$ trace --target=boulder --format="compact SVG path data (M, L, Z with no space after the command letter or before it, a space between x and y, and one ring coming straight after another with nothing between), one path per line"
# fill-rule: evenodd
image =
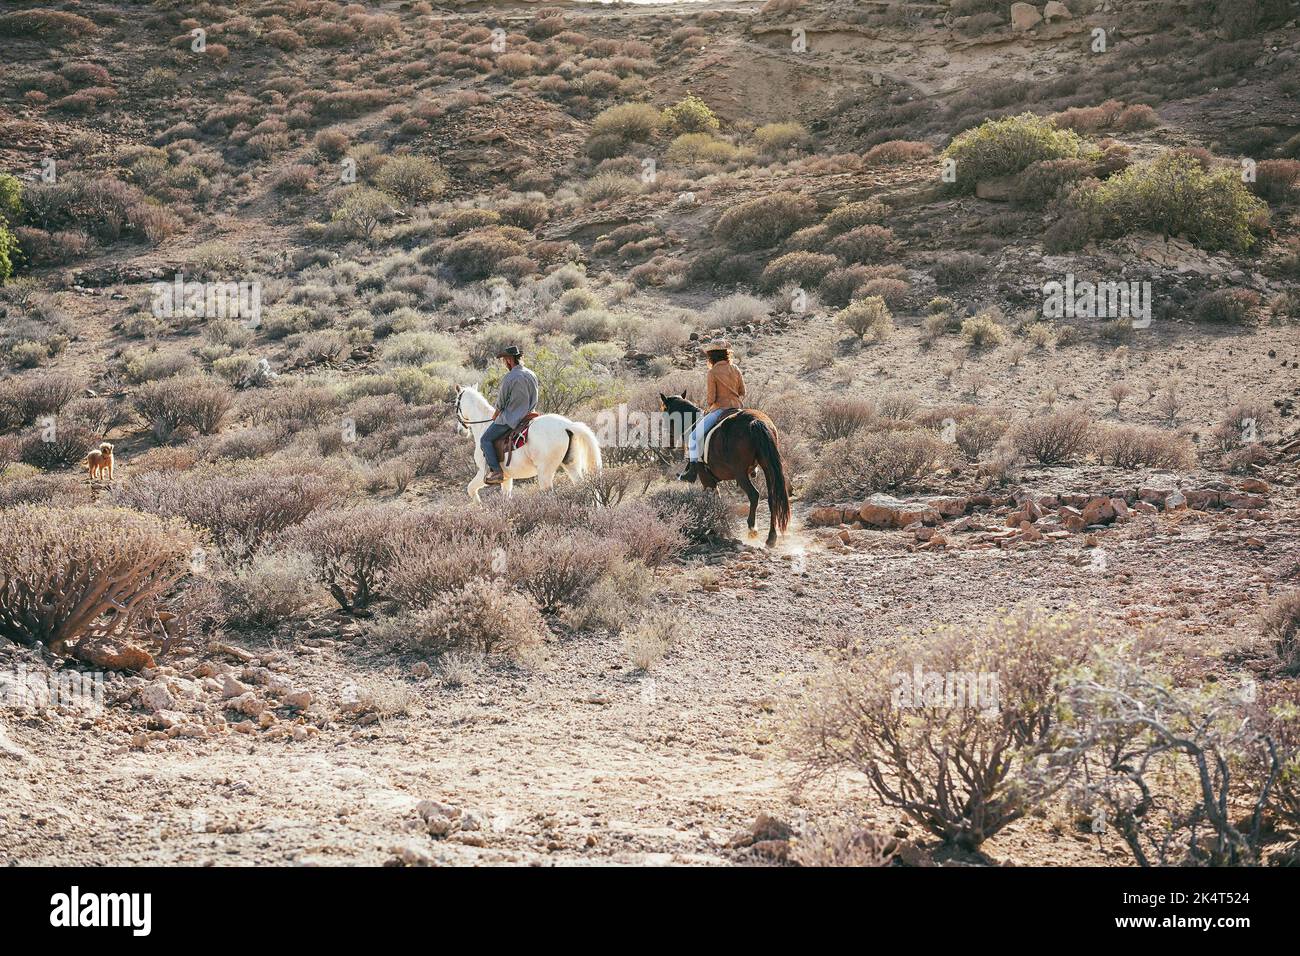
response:
M1061 524L1071 531L1076 532L1082 531L1085 526L1085 522L1080 511L1070 506L1066 505L1061 507L1058 512L1058 516Z
M865 525L881 528L903 528L914 522L935 523L939 520L939 513L923 502L905 502L886 494L875 494L864 503L859 510L858 517Z
M1185 494L1188 507L1197 510L1207 510L1220 505L1220 496L1218 492L1211 490L1187 490Z
M1246 478L1240 482L1239 486L1241 491L1248 494L1267 495L1271 490L1269 485L1266 481L1256 478Z
M142 688L139 694L139 700L142 707L147 710L154 712L175 710L178 706L176 701L166 684L160 681Z
M1089 501L1082 510L1081 517L1085 526L1096 524L1108 524L1116 518L1116 512L1108 498L1104 497L1097 497Z
M1072 19L1072 14L1066 5L1058 0L1049 0L1043 11L1043 18L1049 22Z
M1025 31L1031 29L1041 22L1043 18L1036 7L1032 4L1023 2L1016 2L1011 5L1010 12L1012 28L1017 31Z
M848 508L841 506L825 506L812 509L807 520L807 524L812 527L835 527L847 521L857 520L856 509Z
M924 503L944 517L955 517L964 515L968 507L968 502L967 498L959 496L946 497L942 496L924 498Z
M1186 508L1188 503L1187 498L1181 491L1175 491L1165 499L1164 504L1166 510L1177 510Z

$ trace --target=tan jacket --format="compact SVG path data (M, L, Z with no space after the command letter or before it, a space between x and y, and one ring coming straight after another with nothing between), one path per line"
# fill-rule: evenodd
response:
M721 409L742 408L745 386L741 373L727 360L715 364L709 369L707 379L706 413Z

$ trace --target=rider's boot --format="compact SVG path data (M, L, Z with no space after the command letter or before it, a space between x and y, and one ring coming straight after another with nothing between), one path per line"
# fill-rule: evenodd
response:
M688 461L683 471L678 476L678 480L686 482L694 482L697 477L697 463L694 461Z
M503 482L504 478L503 472L499 469L494 469L485 475L484 480L486 484L493 485L500 484Z

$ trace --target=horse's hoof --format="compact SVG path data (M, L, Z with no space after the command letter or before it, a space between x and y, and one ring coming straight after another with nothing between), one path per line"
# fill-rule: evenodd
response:
M748 532L748 537L752 539L758 537L758 533L756 529L750 528Z
M769 537L766 541L766 546L769 548L775 547L777 541L777 537Z

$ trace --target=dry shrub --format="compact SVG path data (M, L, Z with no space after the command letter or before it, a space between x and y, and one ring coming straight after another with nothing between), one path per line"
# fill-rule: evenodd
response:
M44 374L38 377L28 377L0 382L0 429L7 430L34 423L40 417L58 415L80 391L80 384L75 376L63 374Z
M498 579L474 578L456 589L439 594L428 608L410 616L407 621L412 641L417 647L430 653L465 652L487 655L496 652L517 656L543 641L548 631L536 605L529 597L513 590Z
M53 422L22 439L18 447L18 458L25 463L44 470L72 467L84 460L89 450L98 440L96 435L83 425L71 422Z
M383 591L389 572L399 556L397 546L410 510L398 505L371 504L343 510L318 511L290 530L281 539L285 547L309 555L319 579L344 611L366 608Z
M61 42L93 35L99 31L94 21L72 13L42 9L12 12L0 16L0 36L13 37L30 37L52 42Z
M965 252L954 252L944 256L935 263L934 278L939 285L949 287L964 285L981 276L988 268L987 258L977 253Z
M888 227L872 224L861 225L842 233L827 243L824 250L850 264L874 263L884 258L896 248L894 232Z
M1255 194L1271 202L1284 203L1300 197L1300 160L1292 159L1272 159L1259 162L1256 168L1256 178L1252 188Z
M25 504L32 505L52 502L64 506L87 504L91 501L90 486L81 476L69 474L37 474L24 477L0 476L0 510Z
M1094 436L1094 448L1100 463L1131 469L1146 467L1175 470L1188 468L1195 464L1196 459L1194 447L1187 439L1170 431L1151 427L1131 425L1101 425Z
M72 508L22 505L0 512L0 537L6 544L0 551L0 635L22 643L42 642L55 653L65 653L68 642L125 637L155 618L168 594L189 571L192 554L198 539L181 521L166 520L121 509L86 506Z
M865 284L873 280L885 278L902 280L906 278L906 270L899 266L855 265L834 269L826 274L817 287L818 297L828 305L840 308L847 306L853 299L863 297L859 292Z
M816 419L811 428L811 435L819 442L825 443L849 437L876 424L878 420L877 411L874 403L867 399L844 397L833 397L824 401L818 410Z
M956 423L955 440L957 446L966 457L976 462L993 449L1007 432L1010 426L1006 418L999 413L982 413L968 417Z
M1061 699L1069 719L1063 724L1058 759L1079 765L1072 803L1122 837L1139 866L1236 866L1257 864L1271 835L1270 811L1295 797L1294 701L1287 706L1292 733L1284 735L1259 705L1244 700L1238 688L1222 683L1181 686L1157 669L1158 661L1129 647L1099 651L1095 663L1072 678Z
M792 847L790 859L799 866L821 868L830 867L879 867L891 865L897 846L897 841L857 826L842 825L817 829L799 836Z
M1050 465L1067 463L1079 455L1087 448L1094 423L1090 415L1080 410L1068 409L1034 417L1021 422L1014 430L1013 438L1015 446L1022 454L1043 464Z
M147 423L155 438L161 442L169 441L182 429L192 428L201 434L209 435L219 431L222 423L233 405L233 396L225 383L213 378L194 377L164 379L147 383L139 388L133 397L134 408Z
M557 534L549 529L547 533L538 533L528 536L508 551L506 558L506 573L526 593L532 596L542 611L552 613L580 603L597 580L623 562L622 548L613 539L602 539L585 528Z
M1261 300L1259 294L1250 289L1232 288L1223 288L1206 293L1197 300L1194 310L1194 316L1197 321L1230 324L1241 324L1247 321L1259 307Z
M500 262L524 254L524 247L506 234L492 228L475 230L451 242L444 251L443 261L458 281L465 282L486 278L493 273Z
M769 248L797 230L810 223L816 212L816 201L810 197L796 194L780 193L747 201L724 212L714 227L714 238L738 250Z
M675 612L661 615L645 613L635 627L623 633L624 646L630 660L641 671L648 671L676 644L687 625L685 615Z
M868 166L898 165L927 158L933 155L933 148L929 143L904 140L890 140L878 144L867 151L863 159Z
M823 450L810 482L810 492L822 500L850 501L863 498L875 492L901 488L921 480L939 468L950 457L950 445L928 430L913 429L873 432L864 436L858 435L828 443Z
M865 225L881 224L888 215L888 208L878 201L872 199L840 205L826 215L821 224L831 236L838 236Z
M296 616L323 597L317 581L317 570L310 557L301 553L270 552L257 555L249 564L226 571L216 579L227 619L232 625L250 627L273 627Z
M734 517L726 503L720 495L705 493L695 489L670 487L655 492L649 498L649 503L661 520L678 530L692 548L708 548L732 537Z
M881 296L872 296L851 303L836 314L836 320L863 341L870 340L876 342L882 341L894 332L893 314Z
M156 472L135 476L132 481L115 486L110 493L114 503L166 518L180 518L208 531L222 556L232 565L245 564L268 539L303 520L315 510L339 500L350 490L339 474L304 463L247 462L222 473L215 472L180 480L173 474Z
M1039 765L1053 750L1064 675L1082 662L1095 635L1071 618L1053 618L1026 612L1003 616L973 632L968 628L949 627L922 644L847 659L807 698L796 718L790 752L809 778L851 769L865 775L870 790L887 806L902 811L924 829L948 844L971 850L1041 804L1067 782L1069 768Z
M1013 185L1011 197L1016 204L1032 208L1041 208L1054 199L1064 186L1092 174L1093 164L1083 160L1068 158L1042 161L1032 164L1017 177Z
M825 276L841 264L837 256L806 251L796 251L785 254L774 260L764 269L759 281L760 288L767 293L773 293L785 285L792 284L807 289L817 286Z
M1289 671L1294 672L1300 669L1300 591L1290 591L1282 594L1275 598L1261 616L1261 632L1264 638L1272 642L1280 660Z
M595 512L592 522L592 531L618 541L628 558L639 562L648 568L657 568L672 557L684 553L688 543L683 528L664 518L648 503L642 500L636 500Z

